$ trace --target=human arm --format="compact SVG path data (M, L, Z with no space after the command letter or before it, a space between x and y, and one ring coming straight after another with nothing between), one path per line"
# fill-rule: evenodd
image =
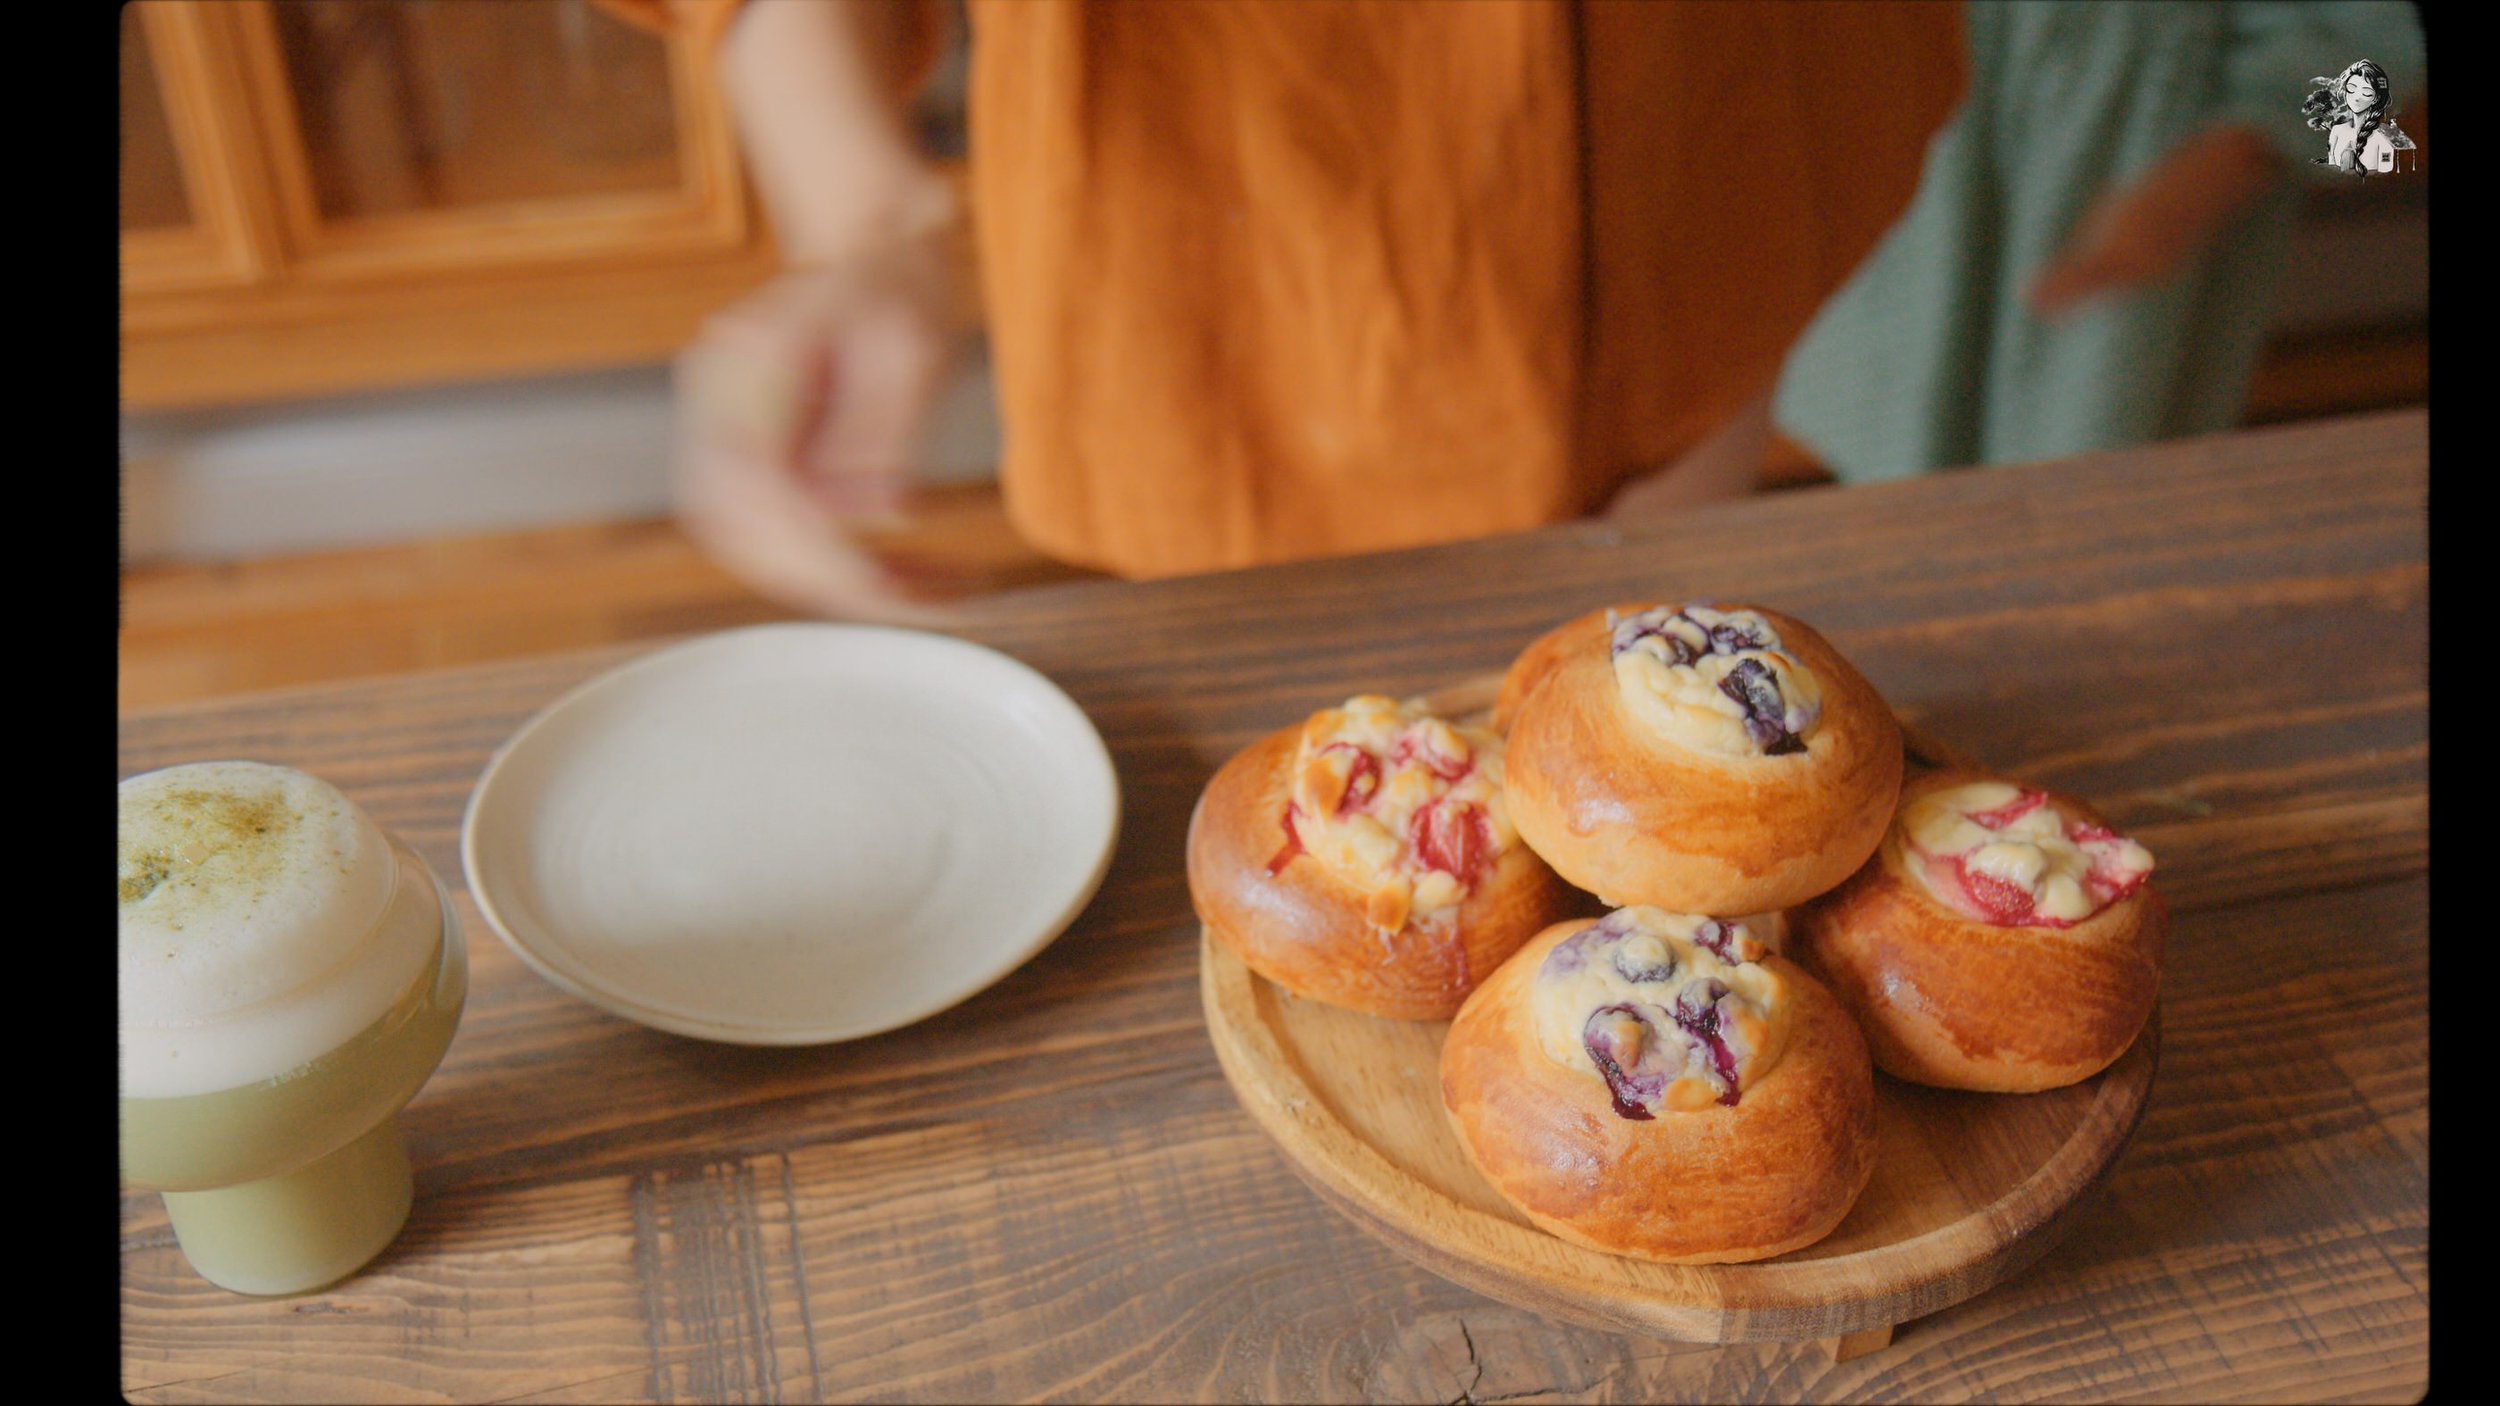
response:
M2048 318L2068 315L2091 298L2151 288L2171 278L2224 233L2243 210L2291 172L2331 169L2311 163L2319 140L2296 97L2311 75L2337 73L2355 59L2368 57L2386 69L2398 100L2418 91L2425 61L2420 31L2409 6L2399 3L2278 3L2268 0L2230 4L2215 120L2140 175L2106 196L2080 220L2063 248L2036 277L2027 297L2035 311Z
M766 594L801 609L849 615L910 616L910 588L849 542L849 529L891 518L900 510L928 415L960 340L951 242L958 212L950 186L912 146L901 107L935 40L928 6L890 1L750 0L727 26L714 53L748 161L790 271L712 319L678 361L680 407L676 489L688 531L727 567Z
M2226 123L2207 128L2090 210L2034 282L2027 297L2035 312L2050 319L2066 315L2093 297L2136 291L2163 283L2218 238L2243 209L2282 179L2283 161L2265 137L2244 124Z

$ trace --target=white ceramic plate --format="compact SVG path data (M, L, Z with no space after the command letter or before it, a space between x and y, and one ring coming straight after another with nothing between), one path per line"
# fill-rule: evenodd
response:
M470 799L461 846L469 887L490 924L521 959L552 982L616 1014L666 1031L743 1044L814 1044L888 1031L957 1004L1009 973L1063 931L1094 893L1107 867L1118 825L1118 786L1104 743L1080 709L1045 677L1006 655L944 636L871 626L788 624L731 631L645 656L580 687L527 722L490 762Z

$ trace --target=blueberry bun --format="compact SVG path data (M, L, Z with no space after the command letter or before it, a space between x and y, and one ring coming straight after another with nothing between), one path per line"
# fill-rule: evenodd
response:
M1762 1259L1811 1244L1837 1228L1873 1175L1876 1106L1867 1046L1848 1014L1812 977L1764 948L1749 924L1638 907L1550 927L1527 944L1467 1001L1444 1042L1441 1069L1444 1104L1469 1159L1499 1193L1538 1227L1587 1248L1669 1263L1721 1263Z
M1505 677L1495 721L1507 730L1510 813L1521 835L1565 880L1615 905L1651 905L1675 912L1752 914L1791 906L1836 887L1872 854L1893 814L1903 767L1900 728L1879 694L1821 636L1797 619L1756 606L1672 604L1615 608L1570 621L1528 647Z

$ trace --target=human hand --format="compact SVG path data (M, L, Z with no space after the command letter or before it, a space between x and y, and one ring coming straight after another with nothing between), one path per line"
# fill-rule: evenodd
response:
M846 257L789 272L710 320L677 362L678 420L674 483L678 511L690 534L725 567L768 597L795 608L845 617L921 623L935 617L928 600L948 584L938 569L884 563L858 546L854 534L900 521L933 403L959 349L950 258L942 231L869 243Z
M1608 517L1665 516L1753 493L1758 487L1773 431L1772 414L1773 388L1766 387L1702 442L1660 469L1629 481L1618 490L1603 512Z
M2140 291L2168 281L2223 233L2233 218L2280 177L2280 161L2261 135L2244 127L2222 125L2194 137L2126 187L2102 199L2072 230L2063 248L2036 277L2026 297L2035 313L2050 320L2069 316L2092 298Z

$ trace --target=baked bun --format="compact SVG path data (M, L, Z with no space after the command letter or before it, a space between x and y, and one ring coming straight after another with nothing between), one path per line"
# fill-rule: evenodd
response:
M1524 840L1565 879L1614 905L1652 904L1674 912L1753 913L1791 906L1837 886L1874 851L1892 815L1904 764L1899 726L1877 692L1808 625L1760 607L1674 605L1621 607L1572 620L1528 647L1505 678L1495 718L1506 726L1511 813Z
M1296 994L1369 1013L1403 1019L1447 1019L1481 980L1531 935L1566 911L1567 889L1517 837L1506 812L1502 740L1487 730L1453 725L1413 705L1367 694L1268 736L1231 759L1210 782L1192 815L1187 845L1187 872L1194 907L1213 935L1255 971Z
M1791 951L1825 979L1860 1021L1879 1067L1899 1078L1943 1088L2026 1093L2071 1084L2102 1071L2132 1044L2154 1008L2166 930L2166 910L2148 882L2153 857L2077 800L1971 771L1951 770L1917 776L1904 787L1899 814L1873 859L1836 892L1798 912Z
M1592 1249L1670 1263L1726 1263L1766 1258L1813 1243L1839 1226L1871 1177L1875 1152L1875 1100L1866 1042L1839 1003L1799 967L1766 952L1744 922L1691 917L1644 907L1553 925L1528 943L1468 1000L1444 1041L1441 1068L1444 1103L1467 1156L1498 1192L1543 1230Z

